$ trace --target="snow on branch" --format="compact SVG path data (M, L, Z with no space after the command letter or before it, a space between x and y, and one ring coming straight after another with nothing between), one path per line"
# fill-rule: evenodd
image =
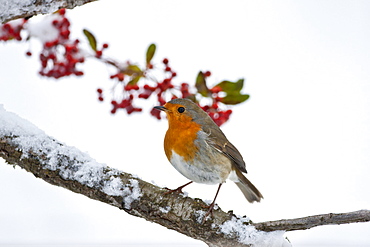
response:
M64 8L72 9L77 6L80 6L87 3L91 2L96 0L52 0L54 1L46 0L2 0L0 6L0 23L4 23L14 19L31 17L38 14L45 14L52 13L59 9Z
M0 104L0 156L9 164L17 165L29 172L51 184L63 187L74 192L82 194L88 197L117 207L132 215L157 223L169 229L175 230L192 238L200 240L212 246L290 246L289 242L283 236L286 231L305 229L320 225L349 223L370 221L370 210L364 210L343 214L332 214L304 217L306 218L257 223L253 223L246 217L237 217L230 212L226 213L219 208L214 210L214 214L202 224L203 217L207 210L207 204L199 199L195 199L179 194L165 194L166 190L144 181L136 176L118 170L97 162L86 154L73 147L68 146L57 141L29 122L12 113L8 112Z

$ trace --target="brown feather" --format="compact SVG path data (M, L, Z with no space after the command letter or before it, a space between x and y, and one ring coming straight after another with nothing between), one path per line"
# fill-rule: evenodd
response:
M239 187L239 188L242 192L247 200L251 203L256 202L260 202L260 201L263 197L262 195L254 185L238 170L236 169L235 171L239 181L234 183Z

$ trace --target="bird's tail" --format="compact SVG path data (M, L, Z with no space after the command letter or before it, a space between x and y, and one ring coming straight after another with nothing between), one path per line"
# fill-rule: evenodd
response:
M237 185L244 195L247 200L251 203L255 202L260 202L260 201L263 197L262 195L254 185L237 169L235 169L236 174L237 176L237 180L234 180L235 184Z

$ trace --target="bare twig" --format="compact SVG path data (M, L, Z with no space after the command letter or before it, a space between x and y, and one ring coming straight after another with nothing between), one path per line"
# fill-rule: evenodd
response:
M335 225L353 223L366 222L370 222L370 210L361 210L347 213L339 213L335 214L333 213L317 215L299 218L293 219L286 219L274 221L256 223L252 224L259 230L266 231L271 231L282 230L286 231L303 230L309 229L317 226L328 225Z

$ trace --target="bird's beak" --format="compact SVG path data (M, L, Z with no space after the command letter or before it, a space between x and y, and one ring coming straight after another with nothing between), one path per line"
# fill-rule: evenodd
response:
M168 109L166 107L162 106L155 106L154 108L161 111L168 111Z

